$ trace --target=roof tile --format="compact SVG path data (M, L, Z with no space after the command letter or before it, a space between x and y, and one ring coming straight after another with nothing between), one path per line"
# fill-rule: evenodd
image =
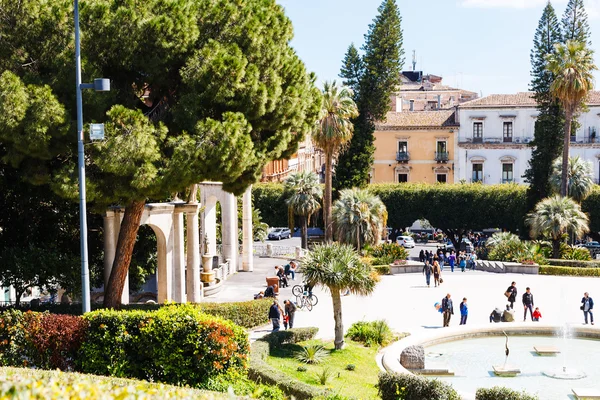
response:
M389 129L393 127L404 128L427 128L451 126L457 126L455 119L455 110L442 110L440 111L424 111L402 112L388 112L386 121L381 121L376 124L377 129Z

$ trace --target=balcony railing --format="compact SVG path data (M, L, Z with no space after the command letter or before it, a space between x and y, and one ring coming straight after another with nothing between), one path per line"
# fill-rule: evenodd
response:
M459 142L464 143L479 143L484 144L482 143L501 144L511 144L509 143L518 144L526 144L530 143L533 139L533 137L513 137L512 138L496 137L474 138L473 137L459 138Z
M506 183L512 183L516 181L513 179L503 179L502 178L501 183L505 184Z
M410 155L408 151L404 151L406 152L397 152L396 159L399 162L406 162L410 160Z
M447 152L435 152L435 161L442 162L447 162L449 159L449 153Z

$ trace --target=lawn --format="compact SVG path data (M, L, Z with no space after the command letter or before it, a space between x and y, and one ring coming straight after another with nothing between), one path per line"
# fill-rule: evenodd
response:
M365 347L359 343L347 340L344 349L335 351L333 342L322 342L313 340L313 341L285 345L280 349L273 348L270 355L266 360L268 364L301 381L319 387L324 387L320 382L318 376L327 368L331 373L331 377L325 386L344 396L355 399L371 399L378 398L376 385L378 380L379 367L376 362L377 347ZM317 365L310 365L302 363L294 358L295 352L301 349L303 344L314 343L323 344L329 353L328 357L321 363ZM356 365L354 371L346 370L346 366L350 364ZM303 373L297 370L300 365L307 368Z

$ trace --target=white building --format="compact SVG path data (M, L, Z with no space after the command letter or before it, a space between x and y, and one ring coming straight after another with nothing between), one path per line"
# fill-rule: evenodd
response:
M458 119L460 126L455 146L455 181L476 182L480 181L486 184L494 184L511 182L524 183L523 175L527 169L532 150L529 144L533 139L535 123L538 113L532 93L526 92L508 95L492 95L464 103L458 106ZM594 178L598 182L600 175L600 114L600 92L594 91L588 98L588 109L579 116L580 127L571 139L571 156L578 155L592 163L594 167Z

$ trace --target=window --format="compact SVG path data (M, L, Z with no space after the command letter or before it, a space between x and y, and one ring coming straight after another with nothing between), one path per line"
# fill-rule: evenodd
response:
M414 100L410 100L409 104L410 103L409 109L410 111L414 111Z
M408 145L407 141L399 141L398 144L398 152L403 153L409 152L408 151L407 145Z
M436 174L436 179L438 183L446 183L447 181L447 175L445 174Z
M472 182L482 182L483 180L483 164L481 163L474 163L472 166Z
M398 183L404 183L408 182L408 174L406 173L399 173L398 176Z
M444 141L437 141L436 147L435 160L439 162L444 162L448 161L449 156L447 150L447 143L444 139Z
M437 152L442 153L446 153L447 151L447 142L445 141L437 141Z
M476 142L481 142L483 139L483 122L474 122L473 125L473 141Z
M513 182L513 164L511 163L503 163L502 166L502 183L508 183Z
M503 142L512 142L513 134L513 122L504 122L503 125Z

